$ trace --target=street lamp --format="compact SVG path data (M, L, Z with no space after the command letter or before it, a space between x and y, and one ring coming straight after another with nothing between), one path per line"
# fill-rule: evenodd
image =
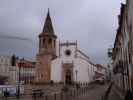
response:
M21 97L20 96L20 80L21 82L20 77L21 77L20 72L21 68L23 63L21 63L21 60L18 65L18 78L17 91L17 98Z
M76 76L76 83L77 81L77 76L78 70L75 70Z

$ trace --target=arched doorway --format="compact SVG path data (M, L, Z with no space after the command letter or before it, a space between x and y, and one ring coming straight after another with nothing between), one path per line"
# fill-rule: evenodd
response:
M66 70L65 81L66 84L71 84L72 82L72 74L71 70L68 69Z

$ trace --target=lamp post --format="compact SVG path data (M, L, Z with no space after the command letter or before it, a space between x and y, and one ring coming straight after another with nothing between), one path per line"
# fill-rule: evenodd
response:
M114 55L113 48L111 47L109 48L108 49L108 56L109 60L108 67L108 73L107 77L108 81L111 81L113 76L113 74L111 73L113 65L112 60L113 62L113 53Z
M76 83L77 81L77 76L78 70L75 70L76 76Z
M78 70L75 70L76 76L76 84L75 84L77 89L78 89L77 78L77 76Z
M17 98L21 97L20 96L20 80L21 82L20 77L20 72L22 65L21 61L20 63L19 61L18 68L18 78L17 91Z

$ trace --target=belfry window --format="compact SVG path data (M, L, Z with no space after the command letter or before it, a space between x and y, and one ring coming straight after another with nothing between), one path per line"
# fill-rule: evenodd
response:
M41 74L41 78L43 78L43 74Z
M39 40L39 49L41 46L41 40Z
M43 39L43 44L45 44L45 39Z
M49 42L50 45L52 43L52 39L50 37Z
M56 41L54 39L54 48L56 45Z

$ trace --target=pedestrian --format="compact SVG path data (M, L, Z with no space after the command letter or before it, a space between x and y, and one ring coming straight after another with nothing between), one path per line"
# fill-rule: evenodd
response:
M9 92L7 91L7 87L6 90L5 89L4 94L5 100L7 100L8 95L9 97Z
M79 84L76 84L76 89L78 90L80 88Z
M125 97L125 100L133 100L133 95L130 90L128 90Z

